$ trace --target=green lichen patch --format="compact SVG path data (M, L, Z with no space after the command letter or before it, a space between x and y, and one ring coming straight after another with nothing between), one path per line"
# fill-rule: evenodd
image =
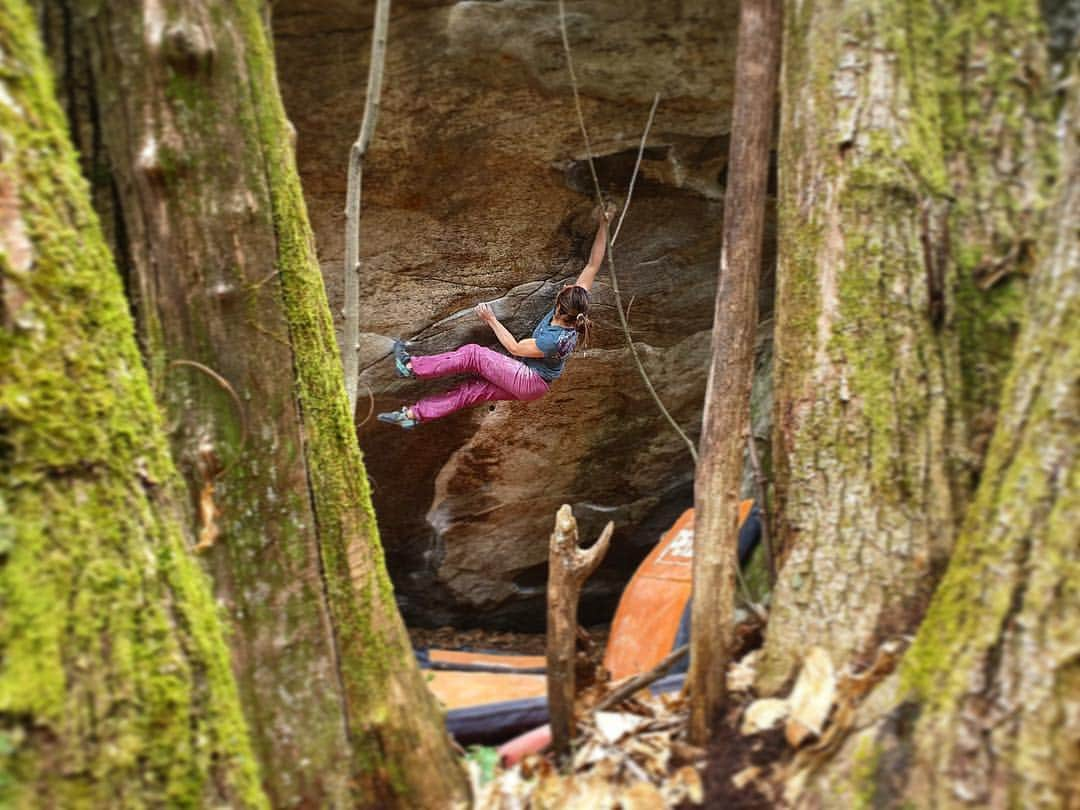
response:
M1038 10L1033 2L990 0L943 7L921 0L888 4L806 1L786 15L780 165L778 301L776 318L777 382L774 417L779 546L802 544L779 582L765 651L775 685L806 644L825 643L839 660L872 648L884 634L910 632L920 616L973 496L1024 310L1025 280L1033 262L1055 158L1047 146L1052 137ZM860 572L846 605L827 575L851 567Z

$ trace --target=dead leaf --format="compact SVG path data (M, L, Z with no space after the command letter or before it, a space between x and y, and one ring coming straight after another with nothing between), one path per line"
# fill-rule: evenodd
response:
M756 779L761 773L761 768L754 766L749 766L732 776L731 780L734 786L737 790L741 790L748 784Z
M220 513L214 500L214 486L213 481L208 480L204 485L200 494L199 504L200 520L199 540L193 551L203 553L214 545L220 534L216 520Z
M774 727L789 714L790 708L787 700L778 698L764 698L755 701L746 709L740 729L743 735L758 733Z
M692 766L684 766L676 771L661 787L661 793L667 805L671 808L685 801L695 804L702 804L704 797L704 790L701 777L697 769Z
M573 762L573 767L575 771L579 771L604 760L607 756L606 749L602 746L591 740L589 740L574 753Z
M614 744L628 734L641 727L646 721L641 716L623 712L599 712L594 715L594 720L597 731L603 740L610 744Z
M829 653L820 647L813 647L807 655L793 690L788 699L790 714L785 734L790 745L797 747L810 736L820 735L834 703L836 695L836 675Z
M757 676L757 664L762 650L758 649L751 652L730 667L727 674L727 685L730 692L750 691Z
M627 788L619 792L617 797L619 805L624 810L664 810L668 807L661 792L649 782L640 781L634 783Z
M672 756L675 761L689 764L701 762L705 757L705 749L695 746L689 744L679 740L673 740L671 744Z
M705 752L677 738L687 733L688 705L684 695L653 696L645 689L622 705L623 711L602 712L582 717L569 775L559 774L546 758L534 754L515 767L500 772L482 789L474 804L474 810L614 810L657 810L703 801L704 792L698 767L704 764Z

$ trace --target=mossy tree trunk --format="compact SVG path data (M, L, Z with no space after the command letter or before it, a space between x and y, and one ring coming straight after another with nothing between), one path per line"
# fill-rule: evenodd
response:
M92 75L89 97L70 106L89 110L111 169L119 247L127 258L140 331L155 386L175 427L172 448L187 481L219 595L234 620L233 657L269 793L275 806L437 807L464 797L466 786L435 705L416 666L385 571L366 480L347 406L333 331L293 161L289 129L281 107L261 2L171 1L139 5L117 2L62 2L70 38L57 49L71 58L85 42Z
M868 652L882 639L914 629L946 561L979 472L1020 318L1033 229L1041 214L1050 170L1048 97L1038 8L1035 2L971 0L945 7L923 0L808 0L787 5L783 62L774 448L780 543L786 557L772 609L761 688L775 690L788 678L801 653L813 645L825 645L839 666Z
M862 717L864 727L802 797L804 806L987 808L1023 807L1070 808L1080 806L1080 469L1080 239L1080 143L1074 123L1080 113L1080 74L1073 70L1061 130L1065 138L1058 198L1049 218L1046 240L1037 248L1038 268L1032 282L1029 315L1006 386L986 469L947 570L916 637L889 688L876 722Z
M182 486L170 459L164 429L137 349L129 309L71 146L30 10L22 1L0 5L0 806L19 808L266 807L211 586L189 552L183 526Z

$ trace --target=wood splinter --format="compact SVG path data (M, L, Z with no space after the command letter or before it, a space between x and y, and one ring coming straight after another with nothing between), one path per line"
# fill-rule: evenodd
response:
M578 527L569 505L564 504L557 513L549 548L549 576L547 594L547 691L553 750L560 763L568 757L575 728L573 712L575 692L574 666L578 603L582 586L603 559L609 546L614 527L614 522L608 522L595 544L587 549L578 548Z

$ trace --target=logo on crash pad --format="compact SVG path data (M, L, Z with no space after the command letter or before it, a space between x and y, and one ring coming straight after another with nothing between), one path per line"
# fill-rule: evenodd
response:
M693 555L693 543L694 533L692 528L684 528L678 532L656 561L659 564L689 565Z

